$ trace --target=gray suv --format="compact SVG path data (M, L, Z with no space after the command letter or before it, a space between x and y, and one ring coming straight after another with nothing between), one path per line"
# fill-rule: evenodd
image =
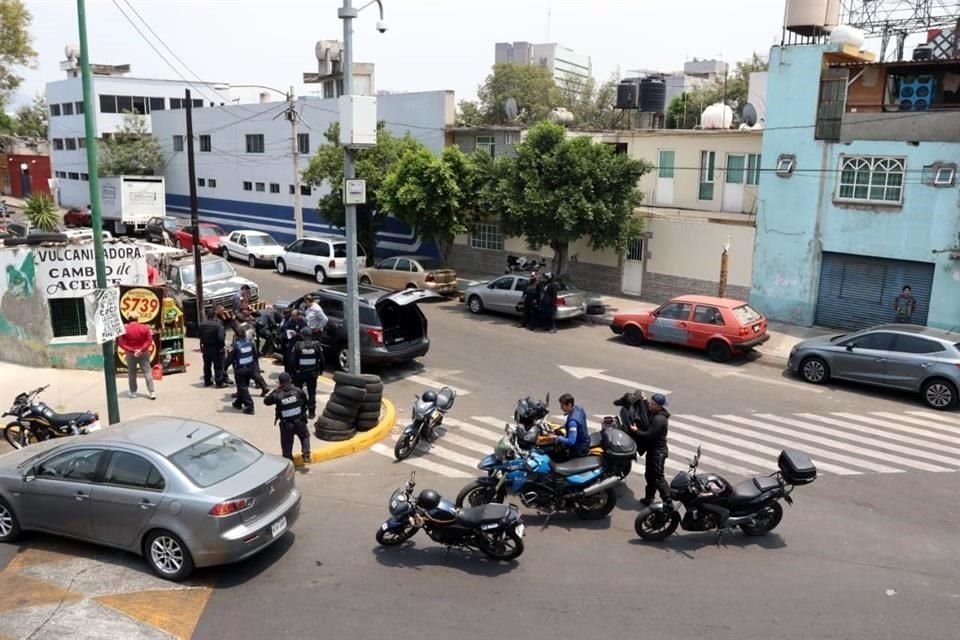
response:
M877 326L854 333L806 340L797 344L790 353L788 367L809 383L822 384L833 378L910 391L919 393L926 404L933 409L948 410L956 406L960 397L960 333L907 324L890 324Z

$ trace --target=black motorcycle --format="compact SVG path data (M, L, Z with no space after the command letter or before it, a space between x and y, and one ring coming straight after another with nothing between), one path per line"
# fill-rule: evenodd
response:
M4 437L9 444L19 450L31 444L55 438L83 434L101 429L98 414L91 411L61 414L57 413L44 403L37 400L37 395L49 387L49 384L31 391L18 394L11 407L3 416L13 416L16 420L7 424L4 429Z
M436 428L442 424L443 417L453 406L456 395L455 391L448 387L443 387L438 393L428 389L422 396L416 396L414 402L412 410L412 422L404 428L396 443L394 452L397 460L403 460L411 455L422 438L426 439L430 444L437 439Z
M411 475L404 488L394 491L388 505L391 516L376 532L376 541L383 546L396 546L407 540L422 528L432 540L445 546L476 549L493 559L500 561L510 561L520 556L524 549L523 541L524 529L519 510L515 505L491 504L460 510L450 501L441 497L437 492L429 489L422 491L414 501L415 471Z
M546 267L546 260L529 259L523 256L508 255L506 261L506 268L504 272L506 274L518 272L525 272L541 270Z
M698 475L697 470L701 454L699 446L687 472L679 472L670 483L672 501L680 503L685 511L682 517L677 507L655 503L641 510L635 521L635 530L642 539L648 541L659 541L668 537L680 526L687 531L718 530L719 536L737 526L748 536L760 536L768 533L778 526L783 516L783 509L779 503L781 499L792 505L791 493L795 487L812 483L816 478L816 467L805 453L791 449L782 449L778 460L779 472L766 476L758 476L734 486L717 474Z

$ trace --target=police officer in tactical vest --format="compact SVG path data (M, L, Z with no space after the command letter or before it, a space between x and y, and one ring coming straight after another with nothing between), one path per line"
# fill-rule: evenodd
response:
M223 358L225 346L225 332L222 324L216 317L213 309L206 309L206 319L200 323L198 329L203 362L203 371L204 387L216 385L218 389L226 387L226 377L223 365Z
M245 414L254 415L254 404L249 392L249 383L259 371L258 355L254 344L242 333L238 332L233 347L233 363L235 375L237 394L232 406L237 409L242 409Z
M302 389L294 386L290 375L285 372L279 375L279 386L268 394L264 400L265 405L276 405L275 422L280 425L281 449L283 457L293 460L292 452L294 436L300 439L303 462L310 462L310 436L307 426L306 412L307 408L307 399Z
M300 334L302 339L293 346L293 360L295 368L293 379L295 386L299 389L304 389L307 397L308 417L311 419L315 417L317 379L324 366L323 360L322 347L313 330L309 328L303 328Z

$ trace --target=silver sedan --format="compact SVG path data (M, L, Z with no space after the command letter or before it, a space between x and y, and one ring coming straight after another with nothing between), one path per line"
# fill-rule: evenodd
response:
M150 416L133 420L87 435L48 441L0 456L0 542L13 542L23 530L43 531L141 554L158 577L175 581L185 579L194 568L241 561L271 545L293 525L299 514L301 494L295 487L293 466L287 459L262 452L244 440L213 425L180 418Z
M465 290L463 299L472 313L478 314L487 310L517 315L522 315L522 297L531 277L527 274L507 274L488 282L479 283ZM587 312L587 294L558 277L558 302L556 319L560 321L582 316Z

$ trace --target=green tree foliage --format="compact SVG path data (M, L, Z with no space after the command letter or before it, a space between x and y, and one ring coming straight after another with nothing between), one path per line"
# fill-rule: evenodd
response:
M46 100L43 95L39 94L35 97L32 106L22 106L17 110L14 128L17 136L46 139L48 130L48 108Z
M703 109L712 104L722 102L730 106L734 114L733 125L738 126L741 122L742 107L747 103L749 83L749 77L752 72L767 71L768 63L755 53L750 60L737 62L735 71L727 77L725 83L723 78L692 91L674 97L667 110L667 128L691 128L699 124Z
M125 113L121 128L109 137L98 142L99 156L99 176L132 175L153 175L159 172L164 164L163 152L158 140L147 131L146 117L137 114Z
M458 104L457 112L455 121L457 126L475 126L483 124L483 114L477 102L475 101L462 100Z
M561 82L559 92L561 100L559 105L569 110L574 115L574 126L583 129L608 129L613 127L617 79L612 77L600 85L592 78L585 80L571 78Z
M629 241L641 232L640 221L633 216L633 210L642 198L636 187L638 179L650 169L650 165L616 153L607 145L592 142L588 137L567 137L563 128L551 123L540 123L530 129L526 138L517 148L517 158L500 158L495 165L497 188L483 203L499 214L506 234L525 237L532 246L550 246L554 253L553 270L560 275L566 271L570 243L586 236L593 249L613 248L622 252Z
M386 177L404 154L424 148L421 143L408 134L402 137L395 137L382 122L378 124L376 146L360 150L355 156L355 170L357 178L366 180L366 204L356 206L358 239L366 254L368 263L372 263L375 253L377 232L381 229L389 213L380 206L378 194ZM340 228L345 228L345 211L342 194L344 178L343 169L343 149L339 143L339 123L332 123L324 135L328 144L320 145L303 174L304 181L318 187L326 184L331 190L319 199L318 208L322 219Z
M507 124L509 121L504 110L504 106L508 98L514 98L519 108L519 116L515 122L522 124L527 124L544 120L551 109L560 104L561 98L553 78L547 69L538 65L528 65L507 63L493 65L492 72L478 89L479 109L483 118L483 124Z
M50 196L44 193L35 193L28 197L25 204L24 213L33 228L37 228L45 232L50 232L55 231L58 227L60 222L60 218L58 210L54 202Z
M22 78L15 73L15 68L32 65L37 55L31 46L30 37L28 30L32 17L21 0L0 0L0 113L3 112L3 104L22 82Z

